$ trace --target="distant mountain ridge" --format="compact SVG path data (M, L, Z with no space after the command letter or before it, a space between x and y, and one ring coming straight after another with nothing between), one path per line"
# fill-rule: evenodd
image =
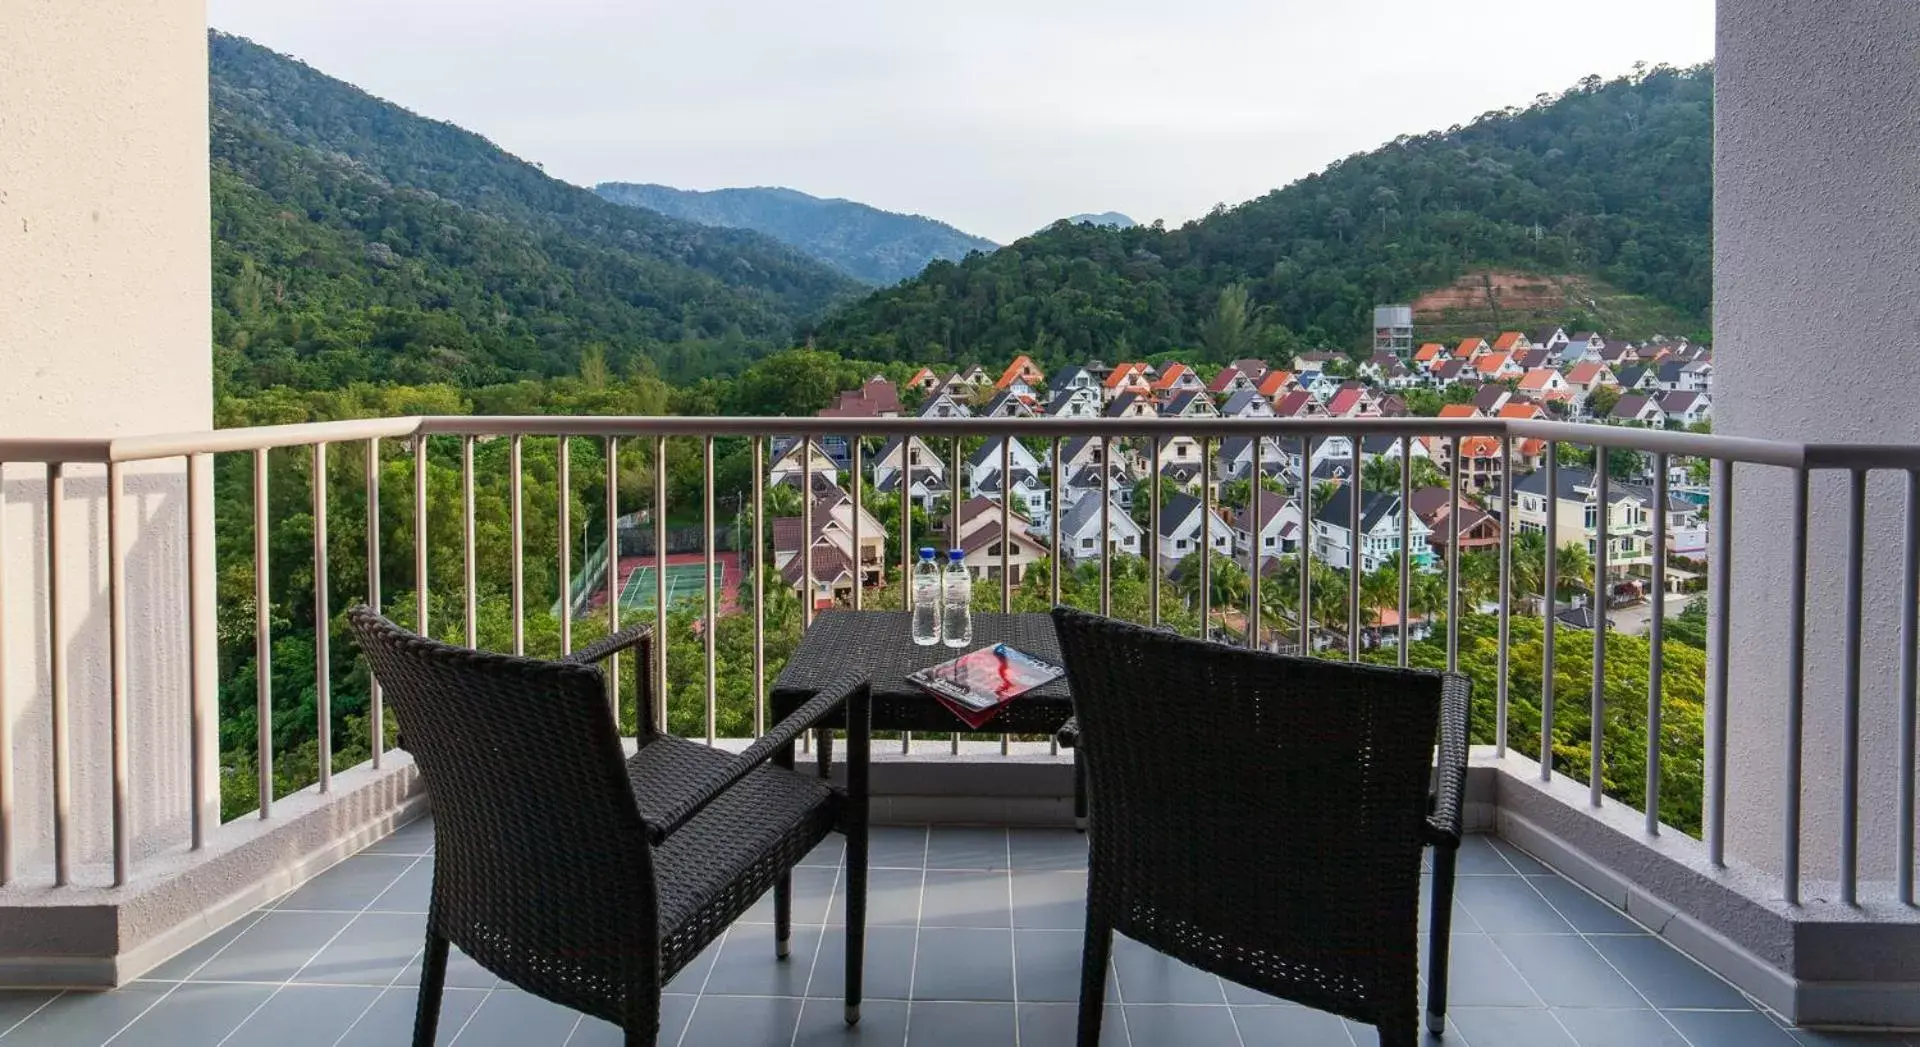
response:
M1071 224L1089 223L1096 226L1125 229L1140 224L1126 215L1116 211L1106 211L1104 212L1075 214L1065 220Z
M783 243L751 231L713 228L619 206L559 180L456 125L419 116L241 37L209 33L210 136L214 257L214 330L217 373L234 389L278 384L326 389L348 381L448 382L472 386L577 372L591 349L618 375L644 356L671 378L695 378L738 365L754 351L789 341L797 322L860 290L861 285Z
M597 194L612 202L711 227L749 229L768 235L867 284L886 286L917 275L933 260L959 261L972 251L995 251L997 244L928 217L889 212L850 200L821 198L785 187L731 188L707 191L685 190L657 184L606 182L593 187Z

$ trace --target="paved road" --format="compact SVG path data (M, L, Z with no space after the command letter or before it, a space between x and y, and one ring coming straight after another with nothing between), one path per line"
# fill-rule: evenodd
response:
M1636 635L1644 635L1649 632L1652 614L1652 604L1650 600L1642 604L1610 611L1607 616L1614 623L1616 631ZM1668 619L1679 615L1693 599L1699 598L1702 594L1669 594L1666 599L1665 612Z

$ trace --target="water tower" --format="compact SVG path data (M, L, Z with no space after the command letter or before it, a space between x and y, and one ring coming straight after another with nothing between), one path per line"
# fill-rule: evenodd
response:
M1413 312L1410 305L1381 305L1374 308L1374 352L1390 352L1403 359L1409 357L1413 348Z

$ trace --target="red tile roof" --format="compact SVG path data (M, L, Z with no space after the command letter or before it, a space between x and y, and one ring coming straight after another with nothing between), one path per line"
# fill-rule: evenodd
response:
M1481 417L1480 413L1472 404L1450 403L1441 407L1438 417L1443 418L1474 418Z
M1526 337L1522 332L1508 331L1500 334L1492 344L1495 351L1510 352L1519 348L1520 344Z
M1271 399L1279 395L1294 378L1290 371L1275 369L1267 372L1261 379L1256 390L1263 396Z

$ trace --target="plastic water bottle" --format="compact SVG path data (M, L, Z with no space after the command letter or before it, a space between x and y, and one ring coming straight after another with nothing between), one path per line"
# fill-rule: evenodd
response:
M964 552L955 548L948 553L949 563L945 569L942 590L942 640L947 647L968 647L972 640L971 601L971 577L963 562Z
M919 549L919 560L914 567L911 590L912 641L917 645L936 645L940 639L939 623L941 601L939 568L934 559L935 551L931 546Z

